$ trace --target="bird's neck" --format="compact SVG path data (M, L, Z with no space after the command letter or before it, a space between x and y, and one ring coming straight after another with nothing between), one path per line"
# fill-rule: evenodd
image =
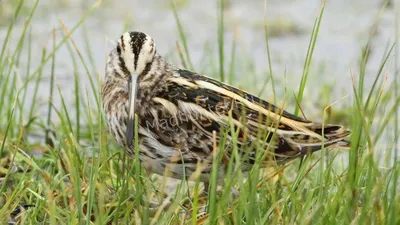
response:
M168 77L172 76L174 67L170 64L165 61L162 57L157 54L152 62L147 65L143 72L139 75L137 80L138 84L138 88L136 98L136 105L140 105L141 107L145 108L146 104L150 102L153 97L155 96L165 88L165 84Z
M157 88L153 86L157 85L160 81L165 80L167 76L168 78L171 68L171 67L160 55L156 54L152 62L147 64L144 69L138 76L139 87L142 88Z

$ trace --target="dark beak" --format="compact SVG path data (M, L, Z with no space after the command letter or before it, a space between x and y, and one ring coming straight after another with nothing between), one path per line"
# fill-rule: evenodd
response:
M126 142L129 148L130 146L131 148L134 136L135 116L135 104L137 89L138 89L137 76L135 75L131 75L129 81L128 80L129 100L129 109L127 126L126 137Z

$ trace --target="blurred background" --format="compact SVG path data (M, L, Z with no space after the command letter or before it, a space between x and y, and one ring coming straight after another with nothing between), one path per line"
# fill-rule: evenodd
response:
M286 107L291 113L296 105L293 95L297 93L314 24L321 9L321 0L251 0L247 1L227 0L223 2L225 71L233 74L233 79L225 81L261 96L271 102L274 98L271 90L270 73L271 68L275 85L278 105L286 101ZM341 100L333 107L336 113L330 121L351 124L350 112L353 104L352 75L357 81L362 52L371 37L371 44L365 78L366 90L372 85L384 55L396 40L396 2L378 0L327 0L310 68L310 72L301 105L305 114L310 119L321 121L323 108L336 101ZM133 30L145 32L154 38L159 53L173 64L182 65L177 48L177 42L182 48L182 42L171 2L155 0L144 1L134 0L109 1L105 0L87 17L83 24L71 36L85 59L93 68L92 78L97 81L103 77L105 60L109 51L115 46L115 42L123 32ZM216 0L175 0L174 5L186 39L191 62L195 71L219 79L218 42L218 19L219 8ZM40 65L42 51L44 46L50 49L53 44L52 30L55 29L57 43L66 35L59 21L61 20L69 30L99 1L62 0L58 1L40 0L31 23L32 57L30 67L32 71ZM79 76L82 94L89 85L85 70L81 63L72 61L75 53L63 45L56 53L55 64L55 83L59 85L67 106L74 107L74 76ZM38 92L38 115L46 115L51 66L48 62L43 69L43 78L40 82ZM2 0L0 4L0 41L6 37L8 26L18 1ZM21 13L14 26L14 35L23 31L24 23L34 4L33 0L22 5ZM393 81L395 74L395 57L391 56L384 70L389 84ZM272 68L269 67L265 33L265 23L268 31L271 62ZM60 106L59 94L55 92L53 104ZM17 45L18 38L10 38L10 46ZM21 65L27 64L27 57L21 57ZM26 71L19 71L22 80L26 75ZM377 117L385 113L385 108L377 113ZM34 86L28 86L33 92Z
M0 194L0 224L19 224L91 224L152 224L178 224L179 219L186 218L192 225L207 221L207 212L212 225L220 218L227 224L377 224L400 224L400 179L399 146L400 126L399 119L400 91L399 86L400 48L395 44L399 37L400 0L117 0L0 0ZM240 172L236 157L231 157L236 172L227 174L222 195L217 194L215 185L210 186L210 198L201 198L189 183L149 175L140 169L139 161L127 156L112 138L104 122L101 104L100 93L107 54L116 46L116 41L125 31L143 31L154 38L158 51L168 62L223 81L248 91L290 111L313 121L340 124L352 130L352 149L325 151L262 171L258 169L263 163L257 165L245 182L245 175ZM173 196L173 205L166 211L156 203ZM233 200L229 195L231 188L240 190L240 198Z

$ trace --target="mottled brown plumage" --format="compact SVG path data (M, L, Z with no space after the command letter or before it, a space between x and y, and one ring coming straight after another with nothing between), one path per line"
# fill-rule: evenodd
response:
M214 149L214 135L217 146L226 138L225 145L218 150L223 152L225 161L232 157L232 148L237 147L242 159L242 170L248 171L255 162L259 154L263 155L262 164L265 165L270 162L283 162L319 150L324 146L346 145L345 139L351 132L338 125L322 125L293 115L249 93L205 76L169 64L157 53L153 39L142 32L129 32L122 35L116 48L110 52L107 64L105 81L102 91L103 107L109 130L120 146L133 155L134 151L134 113L138 117L139 158L147 170L160 174L165 174L172 177L182 179L185 174L189 178L200 163L201 167L200 179L207 184L212 165L212 153ZM220 175L224 174L224 163L220 164ZM233 127L234 133L230 132Z

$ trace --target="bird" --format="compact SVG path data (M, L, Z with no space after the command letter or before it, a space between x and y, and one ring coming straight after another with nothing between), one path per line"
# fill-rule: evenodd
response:
M121 35L116 46L109 53L105 68L105 76L101 92L104 117L110 132L120 147L131 156L137 154L142 165L149 174L154 173L178 179L198 179L208 186L213 166L216 162L213 158L216 151L222 153L221 162L218 166L218 181L222 182L229 161L238 155L241 159L240 168L243 172L248 172L257 161L263 167L274 163L281 164L327 147L345 148L349 146L347 139L352 132L341 125L329 124L324 125L292 114L279 107L245 91L204 75L179 67L165 61L157 51L153 38L145 33L137 31L130 31Z

